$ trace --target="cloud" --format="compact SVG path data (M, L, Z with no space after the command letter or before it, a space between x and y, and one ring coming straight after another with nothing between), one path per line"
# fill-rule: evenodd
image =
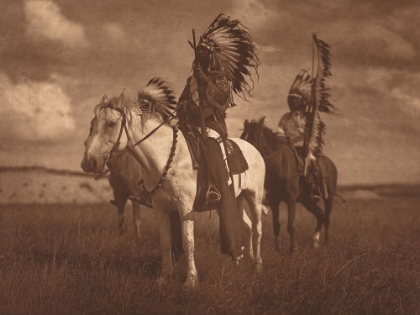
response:
M114 23L106 23L103 27L103 29L105 32L113 41L118 42L124 42L126 39L126 35L123 28L120 24Z
M280 19L280 12L273 10L268 9L265 5L258 0L244 0L246 1L237 2L237 4L234 8L231 15L232 19L237 19L241 21L247 21L245 26L252 30L252 32L256 32L260 29L266 27L267 23L276 19ZM286 12L281 12L281 19L289 20L290 15Z
M281 49L277 48L274 47L270 45L264 46L256 45L257 50L263 53L276 53L281 51Z
M340 46L340 50L337 54L343 53L346 51L354 55L353 61L359 60L384 61L388 63L394 61L405 61L413 59L416 55L414 47L398 33L393 31L379 21L366 21L355 24L354 21L338 21L333 27L335 40Z
M26 32L28 36L37 39L46 39L58 41L72 48L84 47L88 45L88 41L85 35L84 28L79 24L66 18L66 17L62 15L59 6L50 0L26 0L24 8L27 21L27 27Z
M36 140L46 141L57 140L63 137L68 139L75 127L75 123L71 114L71 100L56 83L27 81L14 84L5 74L0 74L0 99L2 106L0 110L0 135L5 139Z

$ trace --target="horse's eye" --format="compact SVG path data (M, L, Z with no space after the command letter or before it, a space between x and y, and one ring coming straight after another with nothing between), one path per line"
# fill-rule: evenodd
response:
M115 121L111 121L109 124L109 127L112 128L116 125L116 122Z

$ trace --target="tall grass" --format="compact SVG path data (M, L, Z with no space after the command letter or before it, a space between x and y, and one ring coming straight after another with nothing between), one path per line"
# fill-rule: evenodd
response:
M420 212L417 198L393 199L386 200L356 201L350 202L346 210L336 206L332 215L331 232L331 244L318 250L311 248L310 241L315 225L315 218L299 206L296 226L299 245L297 253L293 255L288 254L289 240L285 227L282 231L282 251L274 251L270 216L264 219L262 253L264 269L262 274L256 276L252 264L245 262L236 267L227 257L219 255L217 224L215 212L209 221L208 213L197 215L196 234L196 261L201 285L195 290L188 290L182 286L185 274L184 263L175 264L173 279L165 286L158 286L155 280L160 266L159 242L156 224L151 210L145 208L142 213L142 238L136 240L128 210L126 216L126 232L119 238L117 234L117 216L115 208L109 205L61 205L3 206L0 210L0 314L420 314ZM286 216L282 207L281 223L284 228Z

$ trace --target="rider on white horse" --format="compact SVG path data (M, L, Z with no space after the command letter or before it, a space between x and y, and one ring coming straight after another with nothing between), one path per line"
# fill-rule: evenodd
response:
M202 36L196 50L196 59L193 63L193 74L187 79L187 83L180 97L178 104L178 115L180 126L185 129L189 129L193 133L200 128L205 132L204 149L204 155L201 160L201 167L206 167L210 188L207 192L206 201L211 203L213 200L219 203L221 253L230 255L235 261L241 257L243 241L240 229L240 217L236 205L232 179L226 157L226 143L228 134L225 119L227 109L235 105L232 92L245 96L252 89L246 81L245 76L251 75L247 68L252 66L257 72L259 60L254 51L254 47L249 33L238 20L232 20L219 15Z

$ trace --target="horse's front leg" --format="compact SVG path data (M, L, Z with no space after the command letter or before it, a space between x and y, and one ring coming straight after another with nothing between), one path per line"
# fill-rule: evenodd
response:
M328 244L329 241L328 232L329 227L330 223L330 214L332 210L333 206L334 193L330 193L329 191L329 199L325 200L325 219L324 223L325 229L325 244Z
M280 201L278 198L274 197L274 194L267 196L268 201L272 212L273 218L273 223L272 221L273 226L274 240L274 246L275 248L279 253L280 249L280 242L279 238L280 236L280 232L279 209Z
M171 278L173 269L172 265L171 236L171 230L170 215L159 207L155 207L155 211L159 226L160 241L160 245L162 257L162 269L158 281L161 284L165 282L167 278Z
M322 226L325 220L325 214L323 210L319 207L315 201L310 199L310 195L306 195L309 196L304 200L302 200L302 205L306 207L310 212L314 214L317 220L317 224L316 226L315 233L313 236L313 245L316 249L317 248L321 245L319 245L321 230L322 230Z
M134 201L132 201L133 215L133 217L134 227L138 238L140 239L141 235L141 228L140 209L140 204Z
M287 229L290 236L290 252L293 253L296 251L295 230L294 225L296 210L296 196L291 194L290 196L289 194L289 200L287 200L288 216L288 220Z
M119 235L121 235L123 234L124 220L124 211L126 202L121 200L118 202L115 201L116 206L117 204L118 214L118 219Z
M181 221L182 233L182 242L184 251L186 255L187 263L188 263L187 270L186 280L184 285L188 287L196 287L198 284L198 277L196 268L195 264L194 253L194 212L192 209L192 202L185 203L180 200L178 207Z

